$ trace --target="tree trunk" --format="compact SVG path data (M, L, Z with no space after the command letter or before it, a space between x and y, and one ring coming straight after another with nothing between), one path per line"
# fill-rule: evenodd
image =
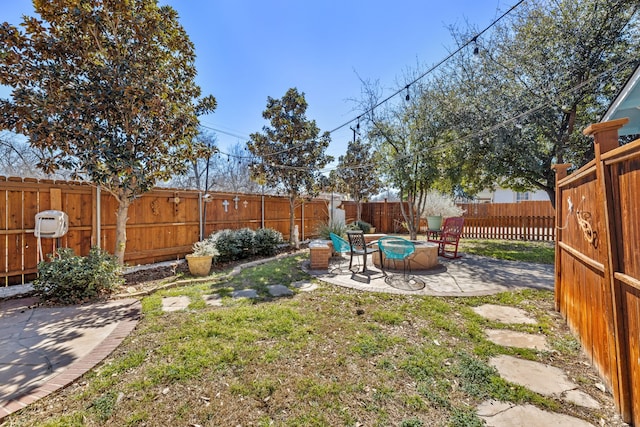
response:
M290 226L289 230L290 236L289 241L292 245L296 245L297 243L295 240L295 196L291 195L289 196L290 210Z
M411 195L407 195L407 204L409 205L407 209L405 209L404 202L401 195L400 201L401 213L407 224L407 228L409 232L410 236L410 240L417 240L417 228L419 228L419 219L416 227L415 218L415 213L413 207L413 198ZM402 195L402 189L400 193Z
M119 197L119 203L116 215L116 238L114 255L116 256L120 265L124 265L124 258L126 246L126 224L128 220L128 210L131 203L128 197Z
M361 217L362 209L361 201L359 198L356 202L357 211L356 218L357 221L361 221Z

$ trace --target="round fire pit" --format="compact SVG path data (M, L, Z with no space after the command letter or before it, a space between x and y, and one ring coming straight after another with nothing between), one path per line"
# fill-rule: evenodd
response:
M415 246L415 252L408 257L406 261L406 267L412 271L421 270L427 270L436 267L438 264L438 244L420 240L422 241L412 241ZM401 261L396 261L394 267L394 260L387 262L384 255L380 252L372 256L374 264L376 267L380 268L380 256L382 256L385 270L388 269L402 269L403 265Z

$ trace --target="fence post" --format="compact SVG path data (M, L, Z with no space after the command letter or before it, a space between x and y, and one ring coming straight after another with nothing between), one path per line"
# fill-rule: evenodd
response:
M559 181L567 176L567 169L573 165L569 164L557 164L551 167L555 170L556 174L555 189L556 187L555 208L556 215L555 224L556 231L555 248L555 257L554 261L555 267L555 307L556 311L560 311L561 281L561 251L559 246L559 242L562 241L562 221L565 216L562 203L562 192L559 186Z
M619 263L616 244L612 241L612 234L615 234L615 229L613 209L614 201L612 191L611 177L605 172L605 165L601 155L619 146L618 137L618 130L628 122L628 117L603 123L592 124L583 131L584 135L594 137L594 143L596 174L599 190L596 195L598 204L602 209L605 217L603 222L604 226L603 236L597 236L601 243L605 245L607 252L607 261L604 265L604 275L605 283L609 285L609 291L611 295L615 340L616 373L612 377L612 386L616 389L613 394L623 420L628 421L632 418L632 394L629 382L628 369L629 364L626 338L627 334L623 311L624 303L621 290L616 284L614 275Z

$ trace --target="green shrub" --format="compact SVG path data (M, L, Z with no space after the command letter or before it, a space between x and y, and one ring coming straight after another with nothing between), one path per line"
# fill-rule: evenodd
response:
M34 289L43 300L65 304L73 304L96 299L110 294L124 283L121 273L121 269L116 257L94 246L87 257L76 256L72 249L58 249L58 257L54 257L48 262L39 262L38 267L38 276L34 283Z
M317 231L319 236L323 239L328 240L330 239L330 233L333 233L339 236L345 236L346 234L347 228L346 224L342 221L330 220L329 222L318 227Z
M256 230L254 239L255 243L255 253L259 255L264 255L268 256L273 255L277 252L278 245L283 244L283 238L282 234L278 231L270 228L263 228Z
M242 247L236 236L236 231L229 229L221 230L211 235L210 238L214 243L219 254L219 258L224 261L227 261L239 259L242 252Z
M243 228L235 231L237 244L238 244L242 251L241 250L240 256L243 258L253 254L254 253L255 239L255 231L249 228Z
M208 239L213 242L221 260L228 261L236 260L248 257L255 254L260 255L271 255L276 253L278 245L283 242L282 234L276 230L270 229L260 229L256 231L247 228L237 230L225 229L212 234Z
M361 221L356 221L350 224L349 227L350 229L357 230L359 229L365 233L369 233L372 226L372 225L364 221L360 220Z

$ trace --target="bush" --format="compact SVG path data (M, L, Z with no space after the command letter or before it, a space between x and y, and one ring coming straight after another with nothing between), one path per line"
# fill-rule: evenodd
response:
M451 196L435 191L429 191L425 197L423 203L422 217L425 218L428 216L441 216L445 218L450 217L457 217L462 215L465 211L465 210L456 205L454 200ZM420 210L420 206L416 206L416 210Z
M212 234L208 239L213 242L219 254L219 258L226 261L236 260L248 257L255 254L260 255L273 255L277 250L277 246L283 242L282 234L276 230L270 229L260 229L256 231L247 228L237 230L225 229Z
M360 220L350 224L349 228L355 230L360 230L364 232L365 234L370 232L372 225L364 221Z
M230 229L224 229L213 234L209 237L213 242L219 254L219 258L226 261L239 259L242 252L242 247L239 241L237 240L235 231Z
M235 231L237 244L242 249L241 256L242 258L246 257L254 253L255 239L255 231L249 228L243 228Z
M121 269L116 257L94 246L87 257L76 256L72 249L58 249L58 257L53 257L50 262L39 262L38 267L38 276L34 283L34 289L43 300L65 304L74 304L97 299L110 294L125 282L121 274Z
M277 251L278 245L283 244L283 238L282 234L278 231L273 229L267 228L262 228L255 231L255 253L258 255L263 255L267 256L274 255Z
M317 232L320 237L325 240L330 240L330 233L333 233L339 236L345 236L347 228L346 224L342 221L330 220L329 222L318 227Z

